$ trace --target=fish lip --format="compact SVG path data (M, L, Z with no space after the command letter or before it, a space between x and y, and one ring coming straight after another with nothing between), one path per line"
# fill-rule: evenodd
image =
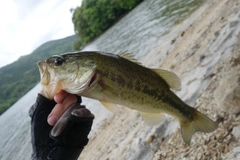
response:
M38 61L37 64L40 71L40 75L41 74L45 71L46 67L46 62L44 61Z
M47 74L48 74L47 65L46 61L41 61L37 62L37 63L39 70L41 79L41 83L45 85L48 85L50 83L48 78L49 78Z

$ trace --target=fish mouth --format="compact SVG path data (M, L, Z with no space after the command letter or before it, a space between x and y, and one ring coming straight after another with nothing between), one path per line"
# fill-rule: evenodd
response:
M58 92L60 87L61 87L61 84L55 81L54 80L53 76L54 77L53 73L51 69L48 65L46 61L41 61L36 64L38 65L41 79L40 84L41 82L43 92L45 97L47 97L49 99L53 99L53 96Z
M40 74L42 74L46 68L46 65L44 61L40 61L38 62L37 63L38 67L40 72Z
M44 85L48 85L50 81L50 75L47 69L47 65L45 61L40 61L37 63L39 70L41 79L41 83Z

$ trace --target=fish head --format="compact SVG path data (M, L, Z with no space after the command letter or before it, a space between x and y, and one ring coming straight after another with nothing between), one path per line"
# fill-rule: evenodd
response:
M95 78L95 69L94 65L91 60L79 57L69 55L65 54L66 55L61 55L53 56L44 61L42 61L38 62L39 72L40 70L41 83L43 90L45 96L50 99L53 99L54 95L58 93L59 91L64 90L72 94L80 94L86 90L87 90Z

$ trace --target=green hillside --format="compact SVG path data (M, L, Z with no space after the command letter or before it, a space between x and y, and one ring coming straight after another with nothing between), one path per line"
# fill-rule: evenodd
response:
M17 101L20 98L25 94L38 83L40 79L37 64L38 61L45 59L53 55L59 54L72 51L72 46L73 42L77 39L75 35L64 38L48 42L43 44L30 54L25 56L20 57L19 59L11 64L8 65L1 68L0 69L0 114L1 114Z

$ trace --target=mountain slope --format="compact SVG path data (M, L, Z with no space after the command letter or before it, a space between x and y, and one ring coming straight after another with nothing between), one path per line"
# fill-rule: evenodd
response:
M39 73L37 65L37 61L45 59L52 55L59 54L72 51L72 45L77 36L73 35L62 39L50 41L43 44L31 53L31 54L20 57L18 60L8 65L1 68L0 69L0 114L1 114L20 98L28 91L39 82Z

